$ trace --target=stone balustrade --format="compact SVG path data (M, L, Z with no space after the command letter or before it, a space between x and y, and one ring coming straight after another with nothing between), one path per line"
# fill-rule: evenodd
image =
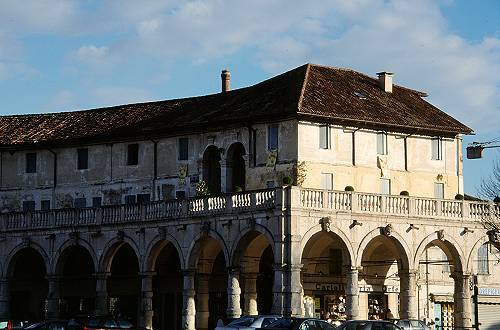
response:
M356 213L382 214L398 216L419 217L430 219L435 218L461 219L469 221L480 221L491 215L500 216L500 205L492 203L457 200L445 200L408 196L375 194L358 192L332 191L292 187L288 189L277 188L228 194L212 197L194 198L179 200L156 201L142 204L103 206L99 208L61 209L47 211L19 212L7 213L0 215L0 231L6 231L27 230L96 225L106 225L175 219L180 220L203 216L229 215L236 212L267 210L285 207L299 199L299 203L290 206L308 209L341 211Z

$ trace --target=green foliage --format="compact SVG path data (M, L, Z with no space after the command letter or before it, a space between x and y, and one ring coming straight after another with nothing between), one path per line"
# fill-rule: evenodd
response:
M464 200L464 196L461 194L456 194L455 196L455 200Z
M205 197L210 195L210 192L209 192L207 183L201 179L196 186L196 196L199 197Z
M400 192L400 195L403 196L409 196L409 192L404 190Z
M353 192L354 191L354 187L350 186L346 186L344 190L346 191Z

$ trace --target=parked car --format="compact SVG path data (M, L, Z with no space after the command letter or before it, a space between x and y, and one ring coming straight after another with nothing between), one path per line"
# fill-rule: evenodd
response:
M320 330L332 330L336 327L323 320L316 319L312 318L306 318L288 317L277 320L266 327L260 329L267 330Z
M3 319L1 320L0 321L0 330L19 330L29 325L29 322L27 321L11 320L7 319Z
M86 330L106 330L129 329L135 329L134 325L129 321L122 318L117 318L113 316L90 316L86 317L82 317L74 318L68 321L69 330L77 330L81 329Z
M278 319L282 316L272 315L261 315L259 316L244 316L239 318L232 321L226 326L219 326L214 329L217 330L237 330L235 329L244 330L253 330L256 328L264 328Z
M28 330L68 330L68 321L66 320L55 320L51 321L47 321L39 322L32 324L25 328L23 329Z
M430 328L422 321L415 319L400 319L402 320L397 320L395 323L403 329L406 330L430 330Z
M388 321L376 320L349 320L344 323L337 328L339 330L402 330L402 328L395 324Z

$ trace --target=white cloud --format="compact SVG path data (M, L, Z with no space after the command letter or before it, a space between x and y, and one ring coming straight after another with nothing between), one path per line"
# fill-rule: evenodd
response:
M112 59L110 55L109 49L107 46L103 46L99 47L94 45L86 45L82 46L75 51L73 55L73 58L80 62L90 65L95 65L100 66L104 65L109 64Z

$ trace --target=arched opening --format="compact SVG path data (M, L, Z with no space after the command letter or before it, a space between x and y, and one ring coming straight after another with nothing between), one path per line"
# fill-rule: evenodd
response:
M165 241L164 245L156 258L154 269L155 275L153 278L153 329L178 330L182 329L183 287L183 279L179 255L173 244Z
M48 285L46 267L43 257L33 248L24 248L16 253L9 266L10 309L10 314L13 319L34 321L44 319L46 312L46 301L48 290Z
M233 264L239 266L240 270L239 277L241 290L242 314L247 315L270 314L273 300L272 291L274 279L274 273L273 269L274 257L273 250L271 244L265 235L255 230L245 234L238 243L233 260Z
M205 150L203 157L203 179L207 184L210 195L217 195L221 193L221 168L220 161L221 159L219 150L216 146L212 145Z
M140 285L138 273L139 271L139 265L137 257L132 247L128 243L124 243L118 247L111 261L110 275L107 281L107 288L109 300L109 311L114 314L125 318L132 321L134 324L138 324L138 299L140 295Z
M454 316L457 308L454 298L457 284L457 280L453 278L456 271L460 271L461 267L458 261L458 257L454 247L448 243L437 239L427 244L419 258L419 276L418 295L421 299L419 314L423 317L434 321L437 328L445 330L453 329L456 325Z
M226 186L227 192L232 192L245 191L246 177L245 161L243 157L246 153L243 144L238 142L231 145L228 150L227 154L226 163Z
M346 276L346 271L351 263L351 258L347 247L342 239L333 232L322 231L313 235L307 242L304 248L302 256L302 262L303 266L301 274L301 278L304 292L304 303L306 316L311 317L326 317L336 320L343 320L347 319L346 306L347 301L346 290L348 280Z
M89 253L84 247L78 245L74 245L65 249L60 259L58 267L58 273L61 277L59 281L60 289L60 309L61 317L66 318L72 317L78 314L89 314L93 313L95 305L95 297L96 281L93 275L95 271L93 259Z
M394 237L380 235L375 237L371 240L363 251L361 264L362 268L360 275L360 315L369 319L391 319L398 318L402 310L399 293L407 289L402 287L403 280L400 275L405 269L408 273L408 257L400 243Z

